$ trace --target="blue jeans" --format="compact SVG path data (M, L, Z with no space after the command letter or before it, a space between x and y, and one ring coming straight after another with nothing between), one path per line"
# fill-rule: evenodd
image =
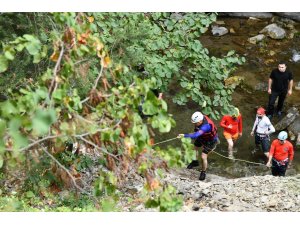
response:
M256 146L257 146L261 145L262 147L262 149L264 153L269 152L270 146L270 139L268 135L266 135L263 137L262 137L257 134L255 134L255 142Z

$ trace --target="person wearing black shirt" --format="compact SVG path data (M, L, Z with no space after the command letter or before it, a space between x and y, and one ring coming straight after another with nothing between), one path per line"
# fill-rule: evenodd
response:
M274 69L271 73L269 78L268 87L269 101L268 105L267 116L271 119L274 113L274 108L275 102L278 96L277 113L278 117L280 117L282 113L283 104L287 94L290 96L292 93L293 80L293 76L291 72L287 70L287 67L285 62L281 62L278 64L278 68Z

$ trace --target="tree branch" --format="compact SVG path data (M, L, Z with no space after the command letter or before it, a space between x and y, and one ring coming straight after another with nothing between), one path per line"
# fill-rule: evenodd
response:
M42 150L57 164L68 174L72 181L72 182L76 188L82 192L82 193L89 194L88 192L83 189L79 186L77 184L75 179L68 169L63 165L51 154L43 147L42 146Z
M110 153L104 148L98 146L92 142L91 142L84 138L83 137L79 137L79 139L80 139L96 148L97 149L111 156L115 159L119 161L119 159L114 155Z
M51 82L51 85L49 89L49 99L51 99L51 96L53 92L54 92L57 87L57 83L56 78L57 80L57 74L58 68L61 62L64 51L64 46L65 45L61 44L61 49L59 57L54 68L53 74L53 78Z

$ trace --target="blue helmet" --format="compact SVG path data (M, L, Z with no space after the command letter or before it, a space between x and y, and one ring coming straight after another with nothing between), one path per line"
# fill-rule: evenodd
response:
M288 135L286 131L281 131L278 135L278 139L283 141L287 139L288 137Z

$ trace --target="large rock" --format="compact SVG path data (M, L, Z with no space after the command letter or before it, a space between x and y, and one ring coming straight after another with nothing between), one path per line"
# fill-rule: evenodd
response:
M300 22L300 13L298 12L274 12L274 14L278 15L278 16L287 18Z
M255 44L263 40L264 38L265 40L265 35L264 34L260 34L258 35L257 35L248 39L249 42L253 44Z
M273 16L273 14L268 12L226 12L224 13L219 13L220 16L227 16L234 17L247 18L252 17L264 19L262 18L272 18Z
M274 126L277 131L286 129L299 115L299 112L297 108L293 107L291 108L287 111L287 115L283 118Z
M296 51L293 51L292 61L295 62L296 62L300 61L300 53Z
M295 140L298 136L298 135L300 132L300 117L298 116L288 128L288 130L290 137L291 140Z
M224 27L213 26L212 29L212 34L215 36L222 36L228 33L228 29Z
M262 29L259 33L265 33L270 37L273 39L281 39L285 38L286 34L285 30L277 25L278 24L272 23L274 24L271 24Z

